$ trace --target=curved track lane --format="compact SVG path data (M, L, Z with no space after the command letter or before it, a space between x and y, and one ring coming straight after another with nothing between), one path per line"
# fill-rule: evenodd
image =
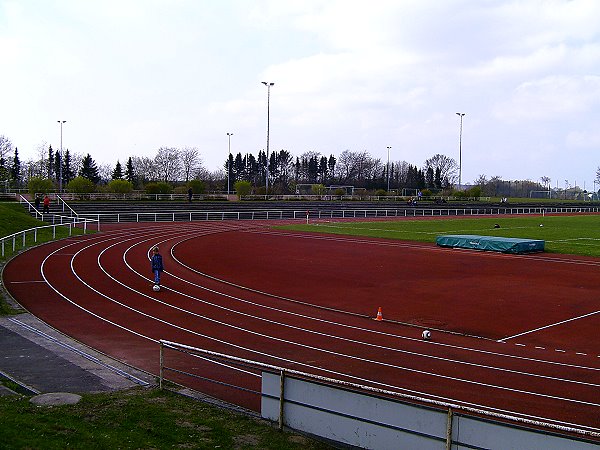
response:
M568 311L555 305L546 297L566 299L572 288L591 296L593 289L585 283L585 270L598 271L598 262L587 259L567 260L544 256L528 258L470 252L441 251L437 247L369 239L332 237L274 231L259 223L206 223L149 224L116 227L97 235L69 239L37 247L12 260L4 270L5 284L13 296L27 309L61 331L120 360L153 373L158 373L158 339L164 339L370 386L589 431L600 432L600 363L598 341L581 338L598 329L598 304L578 300ZM453 279L451 288L441 283L424 300L423 291L398 274L410 267L414 278L448 281L456 270L476 264L483 278L492 280L493 273L500 274L495 286L505 282L509 270L513 284L522 282L532 315L525 321L523 304L494 301L493 307L522 308L517 312L498 314L480 306L488 300L484 292ZM211 373L210 377L239 384L251 391L260 389L260 378L251 372L199 360L194 365ZM198 380L194 386L234 402L258 410L258 397ZM152 292L148 255L154 245L160 245L166 268L161 292ZM554 284L549 295L540 293L544 286L528 288L527 284L544 272L569 277L569 282ZM440 329L428 343L420 339L421 329L412 324L436 324ZM398 323L372 320L378 305ZM468 288L469 294L465 302L447 300L453 291ZM559 325L560 319L579 316L576 329L571 321ZM559 342L570 351L552 349ZM397 302L398 294L411 301Z

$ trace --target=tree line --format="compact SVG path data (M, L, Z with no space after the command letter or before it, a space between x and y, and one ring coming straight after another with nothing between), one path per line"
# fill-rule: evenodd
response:
M448 192L456 187L459 167L454 159L441 154L436 154L429 158L419 167L405 161L384 161L371 155L366 151L344 151L337 157L332 154L328 156L312 150L295 157L285 149L272 152L268 155L261 149L257 154L245 153L229 154L221 169L211 172L205 169L199 150L195 147L176 148L172 147L160 147L154 157L129 156L123 164L118 159L115 164L97 164L89 153L84 155L70 152L67 148L62 155L50 145L40 144L37 157L21 163L18 150L6 136L0 134L0 187L17 189L26 187L29 179L38 178L49 180L56 187L67 187L76 177L90 181L93 189L100 189L114 180L125 180L135 189L141 190L157 183L173 186L188 186L191 181L200 182L203 189L213 192L231 190L236 183L241 181L249 183L254 193L264 195L268 177L269 192L275 194L294 194L299 185L350 186L370 192L380 192L402 194L404 190L429 190L433 193ZM529 192L536 190L550 190L550 177L541 177L539 181L505 181L499 176L488 177L481 175L470 185L478 187L483 196L527 196ZM574 186L565 186L564 191L578 188ZM595 175L600 183L600 167Z

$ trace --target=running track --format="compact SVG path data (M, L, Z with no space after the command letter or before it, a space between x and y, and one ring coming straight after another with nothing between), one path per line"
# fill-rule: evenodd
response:
M162 339L389 390L600 433L600 275L599 260L542 254L523 256L442 249L432 245L328 235L314 235L275 230L260 222L196 222L104 226L104 233L59 241L36 247L12 260L4 269L4 282L11 295L31 312L64 333L129 364L156 374L158 370L158 339ZM155 244L160 246L166 266L161 293L152 292L148 253ZM199 383L198 388L244 406L259 409L258 397ZM240 373L222 366L211 366L211 374L229 382L240 378ZM423 326L434 330L430 343L419 339ZM260 380L250 375L241 383L259 390ZM381 305L385 321L372 320ZM208 369L209 363L198 361L195 368Z

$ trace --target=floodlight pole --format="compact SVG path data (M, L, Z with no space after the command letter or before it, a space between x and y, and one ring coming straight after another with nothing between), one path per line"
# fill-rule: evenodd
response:
M63 124L66 123L66 120L60 120L56 121L60 124L60 148L59 169L59 192L63 193L62 192L63 174L63 168L62 170L63 164Z
M268 200L269 176L269 142L270 120L270 89L274 84L274 82L263 82L261 83L267 86L267 129L266 152L266 197Z
M462 134L463 122L463 118L466 114L464 113L457 112L456 114L460 117L460 122L459 143L459 190L463 189L462 188Z
M389 194L390 186L390 169L389 165L390 157L390 152L391 146L387 146L388 153L387 164L387 191Z
M227 177L227 195L231 194L230 193L230 180L231 166L230 168L231 162L231 137L234 133L227 133L228 139L228 153L227 166L228 170Z

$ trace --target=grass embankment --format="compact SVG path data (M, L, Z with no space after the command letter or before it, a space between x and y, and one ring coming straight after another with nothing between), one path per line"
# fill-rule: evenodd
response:
M26 209L19 203L7 202L0 202L0 217L2 217L2 221L0 221L0 238L5 237L24 230L51 225L36 219L28 213ZM15 240L15 253L31 246L46 242L53 239L53 230L51 226L38 230L36 234L32 232L27 232L25 236L25 246L23 246L22 234L18 235ZM13 255L13 239L4 242L4 258L0 253L0 263ZM69 227L65 225L56 227L56 239L69 236ZM81 234L82 230L79 228L72 227L72 234Z
M600 257L600 215L554 216L538 216L505 217L501 216L451 219L406 220L365 222L334 222L318 221L312 224L293 225L281 228L304 231L373 237L434 243L437 236L447 234L467 234L545 240L545 252L583 255L587 256Z
M84 395L79 404L49 407L35 406L23 397L0 397L0 448L7 449L33 448L38 449L106 449L110 448L129 449L154 448L212 448L231 449L235 448L272 449L326 449L331 447L323 443L289 432L280 432L270 423L194 400L166 390L138 388L123 392Z
M49 224L33 218L21 204L14 202L0 202L0 216L2 219L0 222L0 238L8 236L21 231L48 225ZM13 239L3 240L3 249L0 253L0 270L5 262L11 257L29 247L49 241L54 238L52 227L39 229L36 233L28 231L25 235L25 245L23 245L23 240L22 233L15 237L13 245ZM5 293L0 294L0 315L14 314L18 312L9 306L5 299ZM68 226L56 227L56 238L62 238L69 236L69 230ZM72 228L72 234L81 234L82 230L78 228Z

